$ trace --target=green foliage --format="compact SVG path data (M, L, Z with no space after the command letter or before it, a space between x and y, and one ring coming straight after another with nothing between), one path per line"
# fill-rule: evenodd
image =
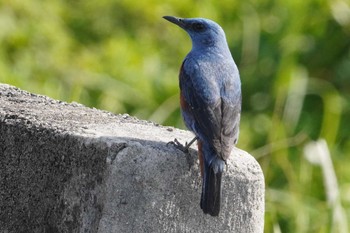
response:
M243 109L239 147L252 152L263 168L266 180L266 205L265 232L347 232L347 226L340 219L350 222L350 137L350 107L350 3L345 0L330 1L322 0L297 1L291 0L282 1L262 0L238 1L195 1L175 0L165 1L155 0L138 2L119 0L62 1L58 0L38 1L3 0L0 4L0 81L11 84L31 92L44 94L60 100L80 102L89 106L108 110L117 113L127 113L163 124L183 127L178 104L178 71L184 57L191 48L190 40L185 32L161 19L162 15L173 15L185 17L206 17L217 21L224 28L233 55L241 73L243 96ZM337 205L329 205L323 167L304 158L304 146L320 138L325 139L331 153L340 193ZM344 211L337 212L339 205Z

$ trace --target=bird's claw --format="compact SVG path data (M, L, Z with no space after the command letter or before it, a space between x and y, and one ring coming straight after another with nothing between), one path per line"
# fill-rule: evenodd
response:
M167 143L167 145L171 144L172 145L177 149L185 153L189 153L189 149L187 148L189 148L187 143L186 141L185 146L182 144L175 138L174 141L171 141Z

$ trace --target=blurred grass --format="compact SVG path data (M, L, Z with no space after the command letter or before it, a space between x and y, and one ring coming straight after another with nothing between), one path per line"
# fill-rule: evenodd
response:
M224 0L187 1L181 0L164 1L156 0L134 2L122 0L62 1L58 0L40 1L1 0L0 5L0 81L11 84L26 90L69 102L74 101L93 107L104 109L117 113L127 113L163 124L184 128L180 115L178 99L178 70L184 57L191 48L190 40L185 33L162 19L162 15L175 15L185 17L208 17L220 23L226 32L229 45L241 73L243 96L243 108L239 146L253 154L262 166L266 180L266 203L265 232L345 232L349 230L340 220L350 221L350 142L349 138L350 126L350 3L346 0L273 1L269 0L232 1ZM330 154L339 190L338 205L329 205L323 167L304 158L304 147L319 139L324 139Z

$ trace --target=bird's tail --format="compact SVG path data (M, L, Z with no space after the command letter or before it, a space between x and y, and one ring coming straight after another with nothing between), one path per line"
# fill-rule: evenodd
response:
M201 200L200 204L201 208L205 214L209 214L212 216L218 216L220 211L221 195L221 186L222 174L225 166L225 162L214 154L210 156L206 156L205 151L203 151L204 158L204 169ZM209 158L213 158L209 161L205 160Z

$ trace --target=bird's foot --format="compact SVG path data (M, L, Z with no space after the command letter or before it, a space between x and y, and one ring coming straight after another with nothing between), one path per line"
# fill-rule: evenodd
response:
M190 170L194 163L193 158L191 158L191 154L189 150L190 146L199 138L195 137L188 143L186 141L185 145L181 144L175 137L174 141L168 142L167 145L171 144L172 145L179 150L185 153L187 162Z
M177 148L177 149L182 151L183 152L188 154L189 153L189 149L192 144L199 138L197 136L195 137L188 143L186 141L185 145L181 144L175 137L174 141L168 142L167 145L171 144Z
M189 153L189 150L188 149L190 145L188 146L187 142L186 141L185 145L181 144L175 137L174 141L171 141L167 143L167 145L171 144L172 145L177 149L185 153Z

